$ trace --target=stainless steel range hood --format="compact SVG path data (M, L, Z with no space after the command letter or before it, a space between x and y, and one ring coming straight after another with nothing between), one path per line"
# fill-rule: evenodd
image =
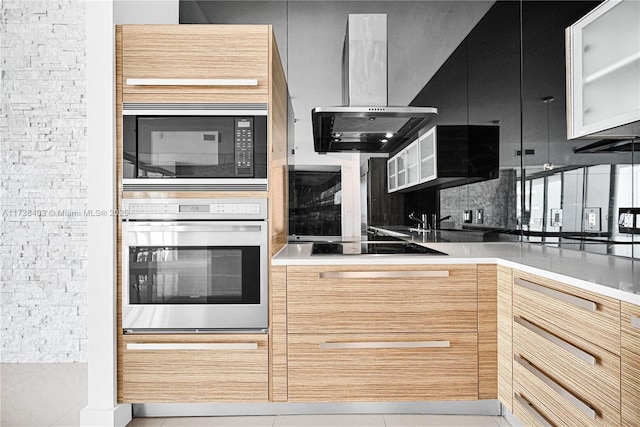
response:
M326 107L317 107L312 110L312 117L314 137L314 147L316 152L333 152L356 151L368 153L380 153L389 152L409 141L421 129L437 115L437 109L432 107L407 107L387 105L387 27L385 14L349 14L343 52L343 103L348 106Z

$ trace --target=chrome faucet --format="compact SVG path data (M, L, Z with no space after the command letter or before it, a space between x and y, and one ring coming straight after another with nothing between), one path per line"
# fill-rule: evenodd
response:
M429 227L426 214L421 214L421 218L417 218L415 215L415 212L411 212L408 217L411 220L415 221L418 225L418 229L428 230L430 228Z

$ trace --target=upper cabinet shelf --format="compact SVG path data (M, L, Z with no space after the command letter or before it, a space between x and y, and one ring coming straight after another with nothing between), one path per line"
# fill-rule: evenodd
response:
M640 135L640 3L636 0L607 0L572 26L567 29L567 79L568 97L567 114L569 139L589 136L598 137L604 136L626 138Z

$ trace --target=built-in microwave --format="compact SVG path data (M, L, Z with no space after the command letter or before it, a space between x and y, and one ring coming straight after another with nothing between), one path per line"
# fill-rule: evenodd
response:
M123 127L122 174L124 191L169 191L173 190L246 191L267 191L267 104L231 104L181 103L163 104L141 103L123 103Z

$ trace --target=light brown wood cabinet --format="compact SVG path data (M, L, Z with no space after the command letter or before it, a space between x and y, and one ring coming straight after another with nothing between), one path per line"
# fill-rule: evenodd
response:
M116 30L116 169L117 206L125 198L267 198L269 209L269 259L287 243L287 149L290 112L287 83L272 28L268 25L117 25ZM267 103L269 112L267 120L268 191L236 191L232 192L186 191L122 192L122 103ZM118 251L117 258L118 366L118 403L168 402L267 402L272 392L269 386L271 334L241 335L212 334L176 335L124 335L121 326L121 257ZM121 250L121 228L118 223L117 250ZM270 281L276 274L269 271ZM275 323L271 317L270 328Z
M528 383L526 379L520 380L526 387L517 382L513 382L513 399L512 412L524 426L533 427L565 426L567 425L544 405L536 396L537 394L535 385Z
M296 402L331 401L404 401L427 400L476 400L478 395L477 354L477 335L473 333L455 333L411 334L407 333L379 334L289 334L288 341L289 401Z
M513 321L512 325L513 367L513 410L528 419L536 413L552 425L616 426L620 424L620 301L585 291L554 281L513 269Z
M625 427L632 427L640 425L640 306L638 306L623 302L621 308L621 319L622 339L621 360L622 366L621 373L622 393L621 414L621 424Z
M512 271L510 268L499 266L497 272L497 319L498 334L497 338L498 362L497 378L498 384L498 398L508 410L513 411L512 406L513 387L512 370L512 321L513 317L512 306Z
M122 60L123 92L127 103L127 95L174 94L178 99L190 94L235 94L240 93L267 94L269 87L269 64L270 58L269 39L270 27L266 25L126 25L122 27Z
M335 266L290 266L287 271L287 299L288 333L295 333L434 332L477 332L477 265L429 265L413 266L393 265Z
M208 335L191 334L189 335L124 335L122 365L123 380L118 386L124 402L133 403L174 402L266 402L268 398L268 334L226 335Z
M335 401L474 400L478 399L478 265L336 265L330 266L287 266L287 384L288 402Z

